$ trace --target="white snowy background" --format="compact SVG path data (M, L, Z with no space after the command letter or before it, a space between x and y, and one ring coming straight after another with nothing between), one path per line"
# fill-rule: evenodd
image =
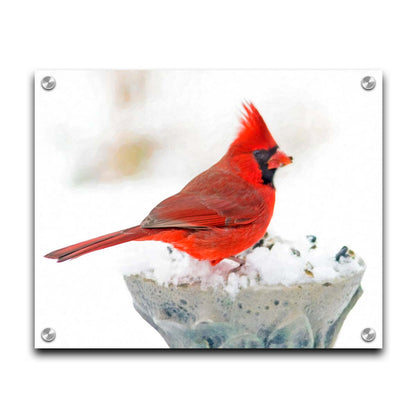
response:
M382 346L382 74L378 71L355 70L351 71L210 71L38 71L35 80L35 181L35 272L35 346L45 348L165 348L166 344L157 332L135 312L121 272L132 257L149 256L156 243L130 243L96 252L60 265L42 256L50 251L73 243L138 224L157 203L181 189L190 179L216 162L225 152L238 131L241 102L248 99L256 105L283 151L294 157L294 163L278 171L275 180L278 195L270 230L286 239L295 239L313 233L322 244L333 246L334 254L345 244L365 260L367 267L362 284L365 293L346 319L335 348L370 348ZM37 336L44 327L52 327L58 332L54 343L46 344ZM378 338L371 344L364 343L359 336L364 327L376 328ZM50 92L40 89L40 81L44 75L54 75L58 86ZM372 91L364 91L359 84L364 75L374 75L378 86Z

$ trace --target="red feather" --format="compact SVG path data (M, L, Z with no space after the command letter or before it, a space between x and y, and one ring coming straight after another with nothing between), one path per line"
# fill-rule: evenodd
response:
M251 152L258 149L268 149L277 145L262 117L256 108L252 103L243 103L243 107L245 111L241 119L241 128L239 134L230 147L229 152L233 154L236 153Z
M205 228L249 224L255 221L262 213L264 209L264 202L262 196L254 189L248 189L247 183L243 180L239 176L220 169L217 164L217 169L205 171L188 184L181 192L163 201L153 209L141 224L142 228L165 228L169 227L192 228ZM232 183L233 198L230 198L230 183ZM213 190L212 184L216 185Z

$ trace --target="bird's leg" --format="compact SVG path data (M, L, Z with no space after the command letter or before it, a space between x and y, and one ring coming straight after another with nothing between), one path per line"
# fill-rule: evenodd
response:
M227 258L233 261L239 263L239 264L240 265L235 268L231 269L228 273L227 278L232 273L234 273L240 270L245 263L246 263L245 259L241 259L235 256L231 256Z

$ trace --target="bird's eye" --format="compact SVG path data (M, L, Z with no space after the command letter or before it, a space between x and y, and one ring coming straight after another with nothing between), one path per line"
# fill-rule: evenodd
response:
M253 152L254 156L256 156L260 155L261 151L260 150L256 150Z

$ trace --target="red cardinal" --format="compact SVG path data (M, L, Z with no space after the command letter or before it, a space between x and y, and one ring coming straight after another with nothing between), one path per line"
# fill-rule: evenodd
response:
M44 256L60 262L75 258L90 252L130 241L156 240L171 244L176 248L187 253L197 259L209 260L213 266L227 257L241 263L239 259L232 257L253 245L262 238L272 217L275 201L275 190L273 179L276 169L291 163L292 159L280 150L255 106L251 104L243 104L245 113L241 121L241 130L223 158L209 169L194 178L178 193L164 200L152 210L140 225L105 235L54 251Z

